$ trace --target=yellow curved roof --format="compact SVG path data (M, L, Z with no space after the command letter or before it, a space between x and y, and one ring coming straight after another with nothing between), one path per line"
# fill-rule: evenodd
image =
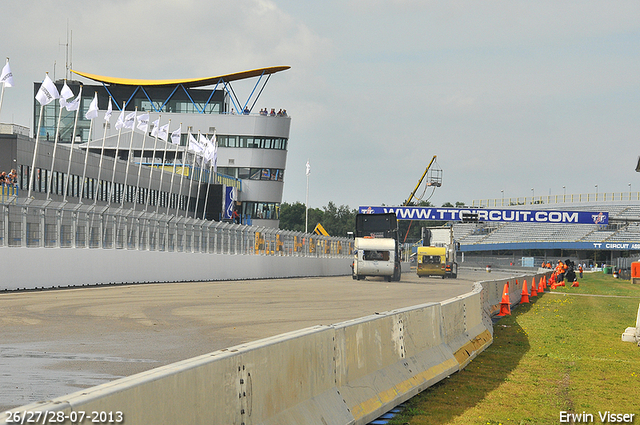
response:
M187 79L157 80L118 78L103 76L71 70L73 73L98 82L116 85L145 86L172 86L181 84L187 87L201 87L218 83L221 79L228 82L233 81L256 77L266 74L271 74L289 69L291 66L280 66L276 67L270 67L217 76L203 78Z

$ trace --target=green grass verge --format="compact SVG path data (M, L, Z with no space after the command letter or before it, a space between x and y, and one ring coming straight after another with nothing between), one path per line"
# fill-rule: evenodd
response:
M633 423L640 423L640 348L634 344L621 341L621 335L627 327L634 326L640 301L640 286L599 273L584 274L578 288L562 287L534 298L530 304L524 304L512 309L512 314L494 324L494 343L463 370L429 388L409 401L405 410L388 423L417 425L428 424L559 424L561 411L593 414L593 423L602 423L597 413L604 412L636 414Z

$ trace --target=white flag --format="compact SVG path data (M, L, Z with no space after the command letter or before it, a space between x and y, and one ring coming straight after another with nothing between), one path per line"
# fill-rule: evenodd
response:
M67 101L68 99L73 97L74 95L72 91L68 86L66 81L65 79L63 87L60 92L60 97L59 101L61 106L65 108L69 111L71 111L68 106Z
M205 149L203 155L204 159L209 162L213 163L214 155L215 151L215 147L211 141L204 136L202 135L200 136L204 139L201 139L201 143L204 147Z
M153 122L153 127L154 126L151 132L152 137L157 137L166 142L168 138L169 123L168 125L168 123L163 126L159 127L159 119L157 119L157 120Z
M10 68L8 60L2 70L2 72L0 75L0 83L4 83L4 87L12 87L13 85L13 77Z
M306 166L306 175L309 176L310 174L310 165L309 161L307 161Z
M72 97L74 97L74 95L72 91L67 84L66 79L63 86L63 87L60 92L60 98L66 100L67 100Z
M181 144L180 143L181 135L181 124L178 129L171 133L171 143L177 145Z
M125 117L123 126L124 128L133 129L135 123L136 117L136 111L130 113Z
M90 102L89 108L85 115L85 119L91 120L97 117L98 115L98 102L97 93L95 93L94 98L91 103Z
M109 97L108 106L108 108L104 116L104 120L107 122L109 122L112 114L112 106L111 97Z
M192 136L194 135L189 134L189 140L188 149L193 151L196 153L201 153L204 151L204 147Z
M63 102L63 98L60 99L60 103L63 104L64 108L69 112L78 110L79 108L81 98L81 94L79 94L75 99L69 102L64 102L64 105Z
M146 133L148 131L149 121L149 114L143 114L137 117L138 121L137 128Z
M212 144L214 145L213 162L213 169L214 173L217 173L217 152L218 148L217 141L217 137L215 133L214 134L212 138Z
M47 74L40 87L35 97L41 105L47 105L52 101L60 97L58 90L53 82Z
M158 136L159 118L152 123L153 127L151 132L151 136L155 137Z
M122 129L124 126L124 108L119 115L119 116L116 122L115 127L118 130Z

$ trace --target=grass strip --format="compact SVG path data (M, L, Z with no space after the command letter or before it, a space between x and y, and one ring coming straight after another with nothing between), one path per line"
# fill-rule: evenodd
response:
M640 390L640 348L634 344L621 341L621 335L627 327L634 326L640 301L640 286L599 273L584 274L578 288L562 287L534 298L530 304L524 304L512 309L512 314L494 323L494 343L461 371L431 387L407 402L405 410L391 421L389 425L458 424L561 424L561 412L592 415L593 420L588 416L584 417L588 423L602 423L599 413L634 414L633 423L640 423L640 406L637 401Z

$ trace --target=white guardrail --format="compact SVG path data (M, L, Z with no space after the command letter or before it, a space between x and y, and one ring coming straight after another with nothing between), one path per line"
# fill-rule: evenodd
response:
M221 350L117 380L48 401L15 408L12 412L41 412L57 418L67 418L67 423L79 423L80 414L111 415L129 425L155 423L300 425L365 424L421 391L464 367L493 342L492 318L499 310L507 281L511 305L519 302L525 280L540 279L541 273L514 278L475 283L472 292L438 303L430 303L373 315L329 326L317 326Z
M28 289L108 283L133 283L219 280L342 275L349 274L353 239L321 236L299 232L174 216L142 211L98 208L87 205L46 205L2 204L0 208L0 265L4 274L0 284L0 290ZM25 273L25 267L29 267L29 273Z

